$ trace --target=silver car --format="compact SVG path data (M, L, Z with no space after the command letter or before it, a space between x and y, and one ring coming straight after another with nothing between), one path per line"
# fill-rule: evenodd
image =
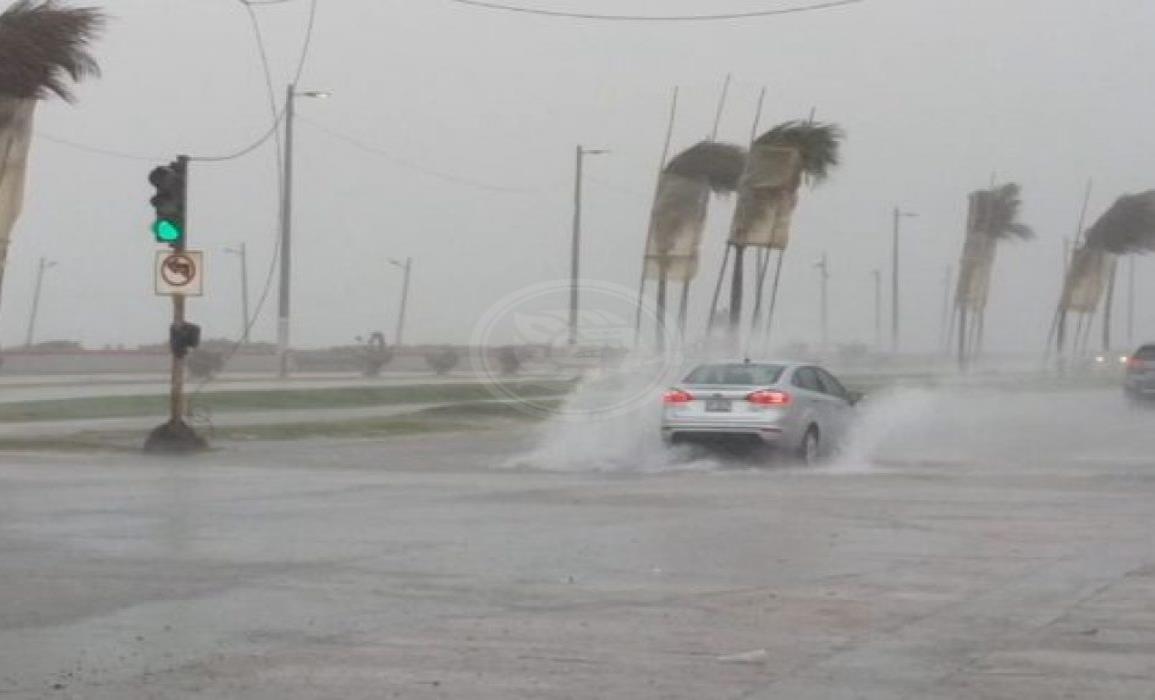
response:
M694 368L680 384L665 393L661 428L663 439L671 443L735 438L770 445L788 452L806 464L814 463L833 449L842 441L851 423L860 394L848 391L832 374L820 367L805 363L733 361L702 364Z

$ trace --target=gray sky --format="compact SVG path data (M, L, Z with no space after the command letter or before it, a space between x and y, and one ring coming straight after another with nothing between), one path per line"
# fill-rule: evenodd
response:
M721 138L746 141L759 87L770 89L763 124L804 117L810 109L847 129L844 164L823 187L803 193L783 283L782 338L813 339L818 335L816 258L830 252L833 335L837 341L873 338L871 269L889 270L889 209L897 202L921 215L905 224L906 345L930 348L938 338L944 268L958 261L967 191L987 185L992 172L1024 186L1024 220L1039 232L1039 240L1002 247L986 334L995 347L1041 350L1057 293L1063 238L1073 234L1085 181L1094 177L1093 218L1122 193L1154 188L1151 77L1155 4L1142 0L879 0L825 12L724 23L601 23L486 12L438 0L320 0L315 39L301 87L334 91L332 100L299 102L294 336L297 344L341 344L368 330L393 327L400 276L385 257L416 258L410 341L464 341L486 307L524 286L567 275L573 149L577 142L614 150L588 162L584 271L593 278L635 286L670 89L683 88L675 148L685 148L708 133L723 76L735 75ZM37 115L40 132L98 147L166 159L180 152L209 156L242 146L268 127L271 109L246 13L232 0L109 0L109 32L96 48L105 76L79 88L77 105L46 102ZM0 336L7 345L22 341L38 256L60 261L46 281L39 337L80 339L88 344L153 342L164 334L169 307L152 293L147 174L154 163L99 156L38 138L35 144L25 213L15 232L0 318ZM208 252L208 294L189 311L212 337L238 334L239 263L220 250L244 240L250 245L254 294L262 288L277 225L274 150L269 146L243 160L193 169L191 243ZM657 14L753 9L790 2L770 0L519 0L519 4ZM260 8L279 98L296 62L308 1ZM714 278L731 204L715 210L695 299L703 308ZM502 192L456 184L399 164L398 160L518 191ZM1155 294L1155 263L1139 260L1141 298ZM316 124L387 151L390 160L334 139ZM275 292L253 335L272 338ZM1140 332L1155 336L1155 307L1140 307Z

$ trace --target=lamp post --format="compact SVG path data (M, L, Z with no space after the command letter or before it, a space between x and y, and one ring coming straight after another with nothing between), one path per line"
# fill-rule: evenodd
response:
M899 334L900 302L899 287L900 273L900 227L902 218L912 218L917 217L917 213L902 211L897 205L893 210L893 237L892 262L892 352L897 354L899 347Z
M571 249L571 281L568 338L568 344L572 346L577 344L578 335L579 291L581 235L582 203L583 161L586 155L599 155L609 153L604 149L590 149L578 144L576 151L574 203Z
M226 253L238 255L241 269L241 281L242 343L246 345L250 343L250 326L252 322L250 316L247 253L246 243L241 243L238 248L224 248Z
M395 345L401 348L403 341L403 335L407 309L411 277L412 264L413 262L412 258L406 258L404 263L394 259L389 259L389 263L397 267L403 271L403 283L399 314L397 324Z
M45 271L57 265L55 261L49 261L42 256L39 261L36 279L32 306L30 312L26 335L25 344L25 348L31 348L34 341L35 328L38 316L41 295Z
M283 179L281 199L280 269L278 303L277 348L278 357L279 376L283 378L289 375L290 311L291 293L293 160L295 101L297 97L305 97L323 99L329 97L330 93L319 91L297 91L295 84L288 84L284 108L285 122L285 138Z
M826 353L829 347L828 300L828 294L829 278L830 278L827 254L824 252L819 261L815 263L815 268L819 271L820 277L820 312L821 334L821 346L823 353Z

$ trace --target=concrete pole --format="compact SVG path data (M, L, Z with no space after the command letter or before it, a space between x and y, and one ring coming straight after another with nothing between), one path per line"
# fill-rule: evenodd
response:
M285 144L281 210L280 265L277 338L278 374L282 379L289 376L290 319L292 255L293 143L295 84L290 84L286 90L285 111Z

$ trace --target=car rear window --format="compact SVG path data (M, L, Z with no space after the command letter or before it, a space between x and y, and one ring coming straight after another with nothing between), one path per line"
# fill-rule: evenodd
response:
M724 364L704 365L697 368L688 375L685 380L686 384L703 385L762 386L776 384L784 369L781 365L749 364Z
M1155 345L1148 345L1140 348L1134 353L1134 358L1142 360L1155 360Z

